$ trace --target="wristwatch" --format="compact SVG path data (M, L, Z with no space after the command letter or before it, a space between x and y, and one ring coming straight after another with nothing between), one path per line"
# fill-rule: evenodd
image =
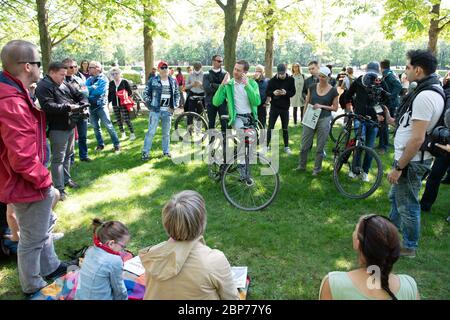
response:
M399 163L396 159L394 162L394 169L397 171L403 171L404 168L400 168Z

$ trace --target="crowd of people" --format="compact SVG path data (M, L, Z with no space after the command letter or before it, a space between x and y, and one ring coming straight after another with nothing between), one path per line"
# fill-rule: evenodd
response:
M316 129L303 126L298 171L305 171L315 135L317 140L313 176L320 174L333 113L341 106L345 111L371 117L380 123L381 130L362 121L355 123L355 127L363 126L364 144L373 148L378 134L380 138L379 152L387 152L389 145L389 125L395 125L394 160L388 179L392 186L389 196L392 205L389 219L379 215L364 216L358 221L353 236L354 248L359 255L360 268L350 272L331 272L323 280L319 295L321 299L418 299L417 283L410 276L393 274L393 266L400 256L415 258L420 236L420 213L430 209L437 196L437 187L446 172L449 180L449 158L444 156L433 161L432 154L421 147L426 137L444 117L448 127L450 120L446 91L450 85L450 73L441 81L436 74L437 60L429 51L414 50L407 53L406 80L395 76L388 60L367 63L365 75L375 75L375 83L387 93L380 111L377 101L367 89L367 77L354 78L352 67L343 69L336 78L332 78L332 65L322 66L316 60L307 64L311 77L304 78L300 64L293 64L290 75L286 64L278 64L275 77L266 80L263 66L258 65L253 76L249 76L250 64L244 60L237 61L231 74L222 69L223 59L219 54L212 57L212 69L203 73L201 63L195 63L186 80L180 69L176 76L165 61L161 61L150 76L143 95L150 114L142 152L142 161L150 160L153 141L160 118L162 123L162 150L165 157L170 157L170 135L172 116L176 108L202 113L195 99L203 99L211 128L215 128L218 115L223 133L230 126L237 130L256 120L269 129L266 145L270 146L271 132L280 116L285 154L292 155L289 145L290 110L293 109L294 125L303 118L308 109L321 110ZM8 248L17 248L18 273L23 293L32 295L66 272L68 267L78 261L60 261L52 244L59 236L53 232L56 221L54 209L58 201L68 198L66 187L79 188L71 175L75 136L78 140L79 159L90 163L86 138L89 121L94 130L98 153L105 149L100 123L108 130L115 152L121 152L120 141L111 119L108 106L111 102L123 140L127 138L123 124L127 125L131 140L137 139L128 113L129 97L132 93L129 83L123 79L119 68L112 68L109 80L98 61L82 61L79 69L76 61L69 58L49 65L44 78L40 79L40 58L35 44L15 39L1 49L2 71L0 75L0 185L1 218L6 217ZM207 246L203 237L206 225L206 209L202 196L195 191L184 191L171 198L162 211L162 223L169 237L168 241L142 250L139 255L146 271L146 299L238 299L238 292L233 283L230 266L224 254ZM131 236L126 226L117 221L102 222L96 218L94 224L93 247L88 250L81 269L77 299L127 299L120 256ZM376 265L381 271L381 287L372 290L365 287L369 276L366 269ZM351 177L367 181L372 158L365 156L362 175ZM422 178L431 170L423 199L419 201ZM449 153L450 145L437 145ZM407 80L409 85L401 98ZM222 119L220 115L228 115L228 120ZM400 243L399 231L404 239Z

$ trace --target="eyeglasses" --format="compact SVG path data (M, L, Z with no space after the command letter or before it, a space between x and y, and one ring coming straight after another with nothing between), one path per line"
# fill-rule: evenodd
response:
M69 66L70 69L74 69L78 68L78 66Z
M116 242L116 244L120 246L122 249L123 250L125 250L126 246L127 245L121 242Z
M25 63L37 65L38 68L42 67L41 66L41 62L17 62L20 64L27 64Z
M223 60L214 60L219 63L223 63Z
M168 68L168 66L163 66L159 69L163 70L167 70Z
M89 66L89 69L97 69L97 67L95 66Z

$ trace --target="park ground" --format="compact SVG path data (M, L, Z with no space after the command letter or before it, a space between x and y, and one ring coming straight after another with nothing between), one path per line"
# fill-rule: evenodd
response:
M106 149L100 154L94 154L95 139L91 128L88 135L91 156L94 160L91 164L77 161L72 171L73 178L83 187L77 190L70 190L70 199L59 204L56 210L59 218L56 231L65 233L65 237L56 242L56 250L61 259L66 259L75 250L91 244L92 232L90 226L92 218L97 217L107 220L120 220L129 227L132 237L128 249L136 254L139 249L154 245L167 239L161 221L161 209L173 194L186 189L197 190L205 198L208 214L208 222L205 238L209 246L223 251L233 266L248 266L251 279L248 299L317 299L322 278L330 271L346 271L357 267L357 257L352 248L352 233L359 217L364 214L373 213L389 215L390 206L388 199L389 184L385 178L380 188L370 198L363 200L349 200L338 193L332 181L332 146L330 141L327 147L328 156L324 162L324 171L317 177L312 176L312 153L307 173L294 172L297 163L302 128L290 124L290 140L293 157L280 152L280 167L281 189L276 201L264 211L252 213L239 211L226 202L219 184L209 179L207 165L199 162L177 165L167 158L162 158L160 127L155 139L151 161L145 163L139 158L148 121L144 115L134 120L137 138L134 142L122 141L123 152L114 155L108 136ZM439 196L431 212L422 214L420 247L416 259L401 258L395 266L395 273L408 274L416 278L422 299L450 299L450 276L448 272L450 263L450 225L445 222L450 206L450 187L442 184ZM18 278L16 262L1 262L0 267L0 299L23 299ZM392 161L392 151L381 156L386 173Z

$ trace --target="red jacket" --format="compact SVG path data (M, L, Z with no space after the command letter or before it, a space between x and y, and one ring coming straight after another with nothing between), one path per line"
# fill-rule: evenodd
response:
M0 71L0 202L11 203L33 202L43 200L48 189L52 184L50 173L44 165L46 140L45 130L46 130L45 114L37 109L29 96L28 92L20 81L14 78L9 73Z

